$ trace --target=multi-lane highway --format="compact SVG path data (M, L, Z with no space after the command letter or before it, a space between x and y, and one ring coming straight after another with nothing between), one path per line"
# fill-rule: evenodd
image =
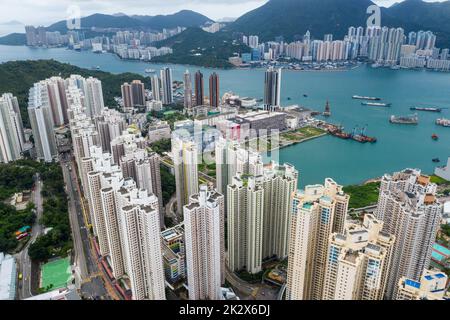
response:
M30 245L36 241L37 237L43 233L43 228L39 223L42 217L43 209L43 200L41 194L42 186L42 182L40 179L39 174L34 175L35 183L34 189L32 192L32 200L35 205L35 210L36 218L32 230L32 234L30 239L22 251L15 256L16 258L18 268L18 272L22 274L22 280L19 284L18 289L18 295L19 299L24 299L33 296L31 287L32 279L32 263L30 258L28 252Z
M81 283L82 279L88 278L89 273L88 264L87 266L85 249L83 245L82 232L80 225L79 217L82 210L78 210L77 205L79 200L76 196L76 192L73 184L73 180L71 176L71 161L65 161L62 159L61 163L64 179L66 186L66 191L68 195L68 208L71 227L72 231L72 235L74 247L74 264L76 273L78 277L78 283Z
M108 283L100 269L97 256L90 245L91 241L89 231L87 227L88 223L82 203L78 178L76 172L76 168L71 154L62 154L60 161L62 167L65 184L69 202L68 207L74 245L74 260L75 271L77 275L77 286L84 298L94 298L109 299L111 295L111 284ZM109 286L107 291L105 286Z
M82 296L86 298L103 299L109 299L113 292L111 289L111 283L105 279L104 275L100 270L98 258L94 251L90 245L91 241L89 231L86 226L87 223L84 208L82 208L79 183L71 153L62 153L60 157L60 162L62 169L68 201L68 209L71 227L73 243L74 263L75 275L77 288ZM32 200L35 204L36 218L32 231L32 236L27 244L20 253L16 254L18 268L18 272L22 274L22 281L19 282L18 289L18 299L25 299L33 296L32 291L32 280L40 276L32 273L32 262L28 254L29 247L44 231L44 227L39 224L43 214L42 183L38 174L35 175L35 186L32 192Z

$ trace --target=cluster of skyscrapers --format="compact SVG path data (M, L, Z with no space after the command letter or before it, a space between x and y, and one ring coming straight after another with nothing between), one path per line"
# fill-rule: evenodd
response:
M28 46L36 47L41 46L49 47L58 46L67 46L71 49L80 50L91 50L96 53L109 52L113 52L123 59L133 59L149 61L154 57L169 54L173 52L171 48L165 47L158 48L150 46L152 43L163 40L176 35L186 29L183 27L178 27L171 29L164 29L160 32L150 32L126 30L122 31L118 31L114 28L95 28L99 35L87 39L84 32L80 30L69 30L66 34L62 34L58 31L48 31L44 26L35 27L30 25L25 27L26 38ZM109 37L104 35L105 32L111 33L116 32L113 36Z
M198 167L199 159L195 139L175 134L172 139L172 154L174 159L178 203L182 205L185 222L192 218L192 213L199 205L198 192L211 195L218 210L212 210L207 201L201 212L210 214L209 219L216 215L216 224L211 223L209 232L204 226L196 225L197 231L207 237L213 234L217 237L204 242L204 246L214 245L223 252L224 233L213 229L226 225L227 243L225 254L221 261L225 260L225 268L233 272L245 271L254 274L262 272L265 259L288 259L287 280L285 298L295 300L316 300L325 299L362 300L401 299L399 294L406 279L418 282L423 274L428 274L432 247L436 237L442 213L442 206L436 199L436 185L418 170L407 169L401 172L384 176L381 182L379 203L375 214L365 214L362 221L351 221L348 216L349 197L336 182L328 178L323 185L306 186L304 190L297 190L299 173L292 165L273 162L265 165L259 153L242 147L239 142L220 138L215 147L216 179L216 188L203 186L198 188ZM206 247L200 252L186 246L186 259L188 267L188 285L193 277L189 261L208 261L215 258ZM207 271L209 279L218 279L223 270L214 262L217 267ZM441 293L425 296L430 299L443 297L446 288L440 288ZM188 222L189 226L185 231L192 230L192 222ZM205 297L196 293L194 297Z
M364 215L360 221L351 220L348 215L349 197L340 185L330 178L325 179L324 184L310 185L298 191L299 173L293 165L273 161L265 164L260 153L242 144L242 138L218 137L214 142L215 183L200 183L199 165L203 162L203 134L196 135L198 122L187 121L175 123L171 138L171 155L176 184L176 209L183 218L184 228L177 227L164 231L164 217L159 156L148 148L149 142L135 127L129 126L124 113L104 107L101 82L97 79L73 75L68 78L54 77L38 82L30 89L28 109L38 160L51 161L57 158L58 150L54 127L69 125L74 156L88 208L88 216L102 259L108 263L114 277L130 285L133 299L166 299L165 278L172 282L185 277L190 299L222 300L222 288L228 272L261 273L267 260L288 260L285 298L292 300L319 300L442 299L447 278L444 274L429 270L432 249L439 226L443 209L436 197L437 186L418 169L408 169L382 177L377 208L374 213ZM4 94L0 99L0 154L4 163L20 158L25 143L17 99L10 94ZM281 70L271 68L266 71L264 103L267 114L275 114L280 104ZM204 104L203 74L198 70L192 87L190 72L184 74L185 110ZM170 105L173 100L171 69L161 69L161 80L156 75L152 80L152 98ZM122 84L122 96L125 109L146 104L145 85L139 81ZM214 72L209 81L211 107L218 107L219 78ZM175 253L169 249L174 244L178 248Z
M134 80L130 83L124 83L121 87L122 103L123 111L127 112L131 111L135 108L143 108L149 110L161 110L163 105L167 106L174 103L172 70L169 68L165 68L160 71L160 78L156 74L150 77L151 87L151 94L147 94L145 88L145 84L138 80Z
M31 26L25 26L26 40L28 46L58 46L65 45L69 43L70 33L63 35L58 31L47 31L45 27L41 26L37 27Z
M98 243L99 253L107 261L115 278L120 279L126 276L131 288L133 299L165 299L165 283L160 233L163 224L162 195L159 156L148 149L146 140L141 136L139 131L128 127L123 114L116 111L104 108L94 117L89 117L82 91L69 79L69 87L67 91L69 103L68 113L75 160L78 167L83 192L88 204L89 212L89 220Z
M426 67L431 69L450 70L449 49L440 49L436 47L436 35L430 31L409 32L406 36L403 28L374 27L350 27L346 36L341 40L334 40L332 34L326 34L323 39L313 39L309 31L300 39L291 43L287 43L282 40L259 43L257 36L243 36L242 40L252 48L252 53L241 55L244 63L262 60L276 60L281 57L288 57L303 62L336 62L354 60L361 58L367 59L379 65L388 66L399 66L407 68Z
M200 106L205 106L206 96L205 98L204 78L203 74L199 69L194 75L194 85L192 85L192 78L189 70L186 70L183 78L184 86L184 108L190 113L192 113L192 108ZM220 94L220 88L219 75L213 71L209 78L209 106L213 108L218 108L220 104L221 99Z
M309 186L294 195L288 264L287 299L334 299L355 300L408 299L405 295L400 296L398 292L403 290L405 278L417 282L423 274L428 274L432 247L435 240L442 212L442 206L435 198L436 185L430 182L429 177L422 175L419 170L406 169L393 175L386 175L382 178L378 206L375 214L366 214L362 223L346 222L346 213L349 199L331 179L327 179L324 186ZM441 300L445 293L445 286L441 285L436 294ZM433 299L431 295L425 298Z

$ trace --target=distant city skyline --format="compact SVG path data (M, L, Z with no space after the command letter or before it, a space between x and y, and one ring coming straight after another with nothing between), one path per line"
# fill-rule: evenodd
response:
M0 10L0 36L6 34L13 32L23 32L22 28L24 24L41 25L47 26L55 22L65 19L67 15L66 11L69 6L76 5L80 7L82 16L87 16L95 13L112 14L123 13L129 15L147 15L172 14L181 10L192 10L202 14L214 20L219 20L225 18L229 19L230 17L237 18L249 11L258 8L269 0L190 0L186 1L180 0L172 0L168 1L152 0L145 1L141 0L131 0L126 2L126 6L123 1L113 0L98 1L94 2L85 0L41 0L37 1L27 0L15 3L7 3L7 0L0 0L0 6L7 5L9 10ZM381 6L389 6L397 2L401 2L405 0L372 0L377 4ZM427 2L442 2L446 0L424 0Z

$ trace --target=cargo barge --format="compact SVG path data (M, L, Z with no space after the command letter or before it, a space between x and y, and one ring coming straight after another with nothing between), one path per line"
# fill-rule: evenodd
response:
M415 111L419 111L436 112L442 112L443 109L442 108L432 107L410 107L410 110Z
M391 107L392 104L390 103L385 103L369 102L361 102L361 105L367 106L384 107Z
M417 125L419 121L417 114L413 114L415 115L403 116L396 116L392 115L390 118L390 122L394 124L400 124Z
M363 96L356 95L352 96L352 99L366 100L373 101L380 101L381 99L382 98L375 97Z

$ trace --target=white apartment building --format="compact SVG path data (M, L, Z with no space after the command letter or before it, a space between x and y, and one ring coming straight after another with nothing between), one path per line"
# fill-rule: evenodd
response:
M86 113L89 117L93 118L97 116L101 115L104 108L104 101L101 81L97 79L92 77L84 78L78 75L71 75L66 81L66 88L70 85L74 85L80 89L85 97L85 101Z
M119 191L120 205L119 220L125 266L125 270L130 279L133 300L165 300L165 285L162 252L160 237L160 227L158 207L158 199L153 195L149 195L146 190L133 188L129 189L124 188Z
M21 115L17 98L10 93L4 93L0 98L0 162L7 163L21 158L24 150L25 140Z
M156 195L158 199L161 227L164 227L164 216L160 168L160 158L158 154L154 152L151 152L147 149L141 149L135 143L134 148L126 149L124 154L119 161L121 169L125 178L130 177L135 181L138 188L145 189L151 194Z
M55 134L53 129L54 123L48 92L45 85L36 82L29 92L29 100L28 111L34 139L34 142L37 159L42 160L46 162L50 162L57 157L58 154Z
M448 277L445 273L431 270L425 270L419 281L417 281L403 277L400 279L394 295L394 300L444 300L447 288Z
M189 198L198 192L198 151L197 144L193 142L174 135L172 138L172 154L175 174L176 186L177 210L181 213L183 206L189 203Z
M264 190L264 205L263 228L263 241L262 258L270 258L274 256L281 260L285 259L288 255L288 248L290 227L292 207L292 198L294 193L297 188L298 178L298 172L295 167L287 163L281 165L273 161L269 165L265 167L263 175L264 181L262 186Z
M343 232L349 197L343 193L342 188L331 179L327 178L324 185L316 185L306 186L304 190L296 192L293 198L290 233L287 280L287 298L291 300L321 300L325 279L329 237L332 232Z
M395 241L395 237L382 232L383 222L375 219L373 215L366 214L361 225L352 223L346 226L344 233L334 233L330 236L324 285L322 299L327 300L382 300L384 295L385 288L393 246Z
M437 186L431 182L429 177L421 174L421 170L413 169L406 169L401 172L383 176L381 183L379 200L375 216L384 222L383 231L393 234L396 238L387 286L386 297L391 300L401 277L406 277L418 281L423 270L429 266L432 249L442 216L443 206L435 198Z
M123 114L114 109L110 109L104 108L101 113L93 118L98 131L100 136L102 148L104 152L111 152L111 142L118 137L125 131L127 127L127 123L125 118Z
M223 212L223 206L217 199L211 198L211 194L204 185L200 187L200 191L195 200L183 207L185 230L185 240L187 271L187 276L190 300L220 300L221 290L221 230L221 212Z
M227 189L227 200L228 266L231 271L239 271L244 270L250 273L255 274L262 270L263 237L264 201L263 176L251 176L237 174L234 178L232 182Z

